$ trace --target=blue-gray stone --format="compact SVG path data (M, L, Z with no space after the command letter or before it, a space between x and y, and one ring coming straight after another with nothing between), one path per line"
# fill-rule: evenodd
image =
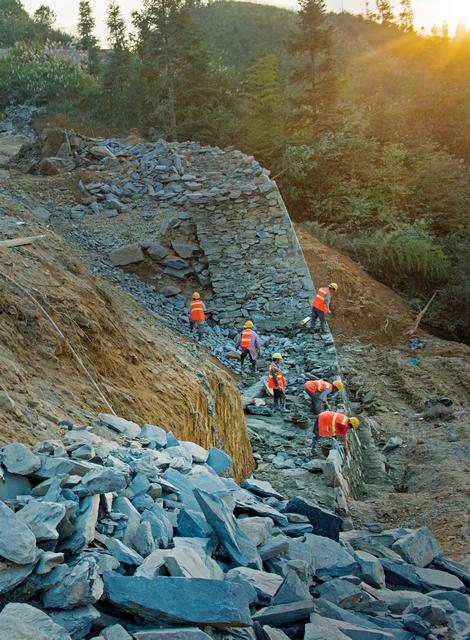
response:
M209 453L207 463L216 473L220 474L227 470L232 463L231 457L227 453L215 447L210 449L209 448Z
M133 539L133 546L138 553L144 558L151 554L156 548L155 541L152 534L152 530L150 522L141 522L137 528L136 532Z
M35 562L25 565L20 565L3 561L0 564L0 595L7 593L11 591L21 584L30 576L34 569L36 564Z
M167 445L167 438L168 434L164 429L158 426L149 424L144 424L141 430L140 434L140 438L148 440L152 443L156 444L159 448L165 448Z
M313 554L315 570L318 577L338 577L350 575L358 575L360 571L359 566L354 558L342 545L327 537L310 534L305 534L305 543L309 545Z
M0 638L7 640L50 640L71 640L69 633L61 626L57 624L46 614L40 610L27 604L12 603L7 605L0 614Z
M271 625L275 627L281 626L286 627L302 621L307 621L314 608L312 598L292 603L283 604L262 608L253 615L253 621L257 622L263 625Z
M469 588L470 586L470 567L461 563L450 560L442 557L434 558L433 567L437 569L449 572L461 579Z
M72 525L75 531L72 535L62 542L60 544L59 550L74 553L78 552L95 539L95 529L97 521L100 501L100 495L95 495L86 497L80 500L79 507L75 517L73 520Z
M30 564L36 560L37 553L36 548L36 539L33 533L28 527L4 502L0 501L0 556L14 563L22 565L26 565Z
M122 473L110 467L99 467L91 470L83 476L82 480L74 489L75 493L82 497L113 492L120 492L126 487L127 483L126 476Z
M257 515L263 517L269 517L278 524L283 527L287 527L289 522L286 516L276 509L263 501L245 489L241 489L232 493L236 503L237 509L247 513Z
M358 550L355 554L356 559L359 564L361 576L366 583L377 588L385 588L385 576L383 568L379 560L371 554L367 553L368 552Z
M138 566L141 565L144 559L141 555L117 539L105 536L101 536L100 539L113 556L121 563L134 566Z
M163 478L177 488L180 493L180 498L183 504L189 509L196 512L201 512L201 509L195 497L191 486L188 482L184 475L174 469L170 468L163 473Z
M137 529L141 521L141 517L138 511L129 500L127 497L119 496L113 501L113 511L115 512L124 514L127 518L126 525L122 540L127 546L133 546L133 542L136 534Z
M134 632L133 635L134 640L212 640L212 636L210 636L203 631L196 627L172 627L174 628L152 629Z
M142 521L150 523L152 530L152 534L159 547L164 548L168 547L173 538L173 528L170 521L162 507L158 503L154 503L151 509L145 510L142 515Z
M419 567L424 567L430 564L433 560L440 552L439 546L432 532L426 526L421 528L400 538L392 544L392 550L396 551L405 561Z
M10 473L24 476L29 475L36 471L40 468L42 463L40 457L34 454L24 445L20 443L11 443L0 449L0 461L3 465Z
M196 489L194 493L207 520L214 530L221 545L225 550L236 566L243 566L258 569L262 569L262 562L256 547L239 526L236 520L231 512L225 504L219 497L210 495L205 492Z
M104 577L106 598L116 607L124 611L137 614L147 620L164 624L208 625L216 627L243 627L252 625L249 605L251 594L239 585L225 581L179 578L162 576L152 579L122 576L115 574L108 574Z
M89 633L92 625L100 618L100 614L94 606L88 605L89 606L77 607L68 611L51 612L51 618L53 622L62 627L69 633L72 640L81 640L86 637Z
M200 512L194 512L186 509L179 512L177 520L177 530L178 536L184 537L197 538L215 537L214 531Z
M432 591L427 594L430 597L440 600L449 602L450 604L458 610L468 613L470 613L470 598L466 595L457 591L439 590L435 590L437 591Z
M43 593L42 598L45 608L50 609L69 609L75 607L96 603L101 597L103 592L103 583L99 575L97 565L95 559L86 557L78 562L75 566L71 567L70 571L60 583Z
M31 500L16 514L18 518L24 522L33 533L38 541L58 540L59 535L57 531L57 527L64 517L66 512L65 505L55 502L37 501Z
M106 628L102 630L101 635L105 640L132 640L132 638L123 627L119 624L115 624Z
M302 600L307 600L310 596L308 585L300 580L296 572L289 569L281 584L270 602L271 606L290 603Z
M401 563L381 558L380 560L385 572L387 583L394 585L408 585L423 592L444 589L459 591L465 591L465 586L461 580L452 574L438 570L416 567L405 562Z
M403 617L403 624L405 629L417 635L426 637L430 633L431 629L431 625L425 621L419 616L415 614L405 614Z
M0 475L0 500L4 501L16 499L17 495L31 495L32 485L26 477L16 474L12 474L5 470Z
M321 597L343 608L353 608L362 598L362 589L345 579L332 579L318 586L316 590Z
M339 541L339 533L343 522L341 518L332 512L320 507L313 502L305 498L299 496L295 496L289 500L284 511L287 513L298 513L307 516L311 525L313 526L313 533L319 536L324 536L336 541Z
M247 478L249 479L242 480L240 484L241 487L261 497L273 497L282 500L283 496L275 490L269 482L255 479L253 478Z

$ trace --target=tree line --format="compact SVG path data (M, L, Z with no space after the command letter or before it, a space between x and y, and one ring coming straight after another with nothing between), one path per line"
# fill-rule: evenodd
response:
M245 2L220 1L202 5L198 0L144 0L142 10L133 14L132 25L127 25L116 1L109 4L107 19L109 51L99 48L90 1L79 1L79 24L73 42L85 55L81 69L52 58L45 50L45 42L67 42L54 27L54 15L44 7L30 19L38 35L30 45L17 45L8 59L0 63L0 101L34 99L82 121L119 132L138 127L147 138L192 139L221 146L233 144L254 155L276 175L293 217L309 224L324 239L361 262L370 273L406 297L420 300L422 305L435 290L439 290L428 317L428 324L441 334L470 342L470 232L467 220L470 201L470 133L466 125L470 120L470 33L461 27L452 39L445 23L427 33L415 30L412 0L402 0L396 14L388 0L378 0L361 16L327 14L323 0L300 0L298 13ZM0 16L3 5L25 22L24 10L19 0L0 0ZM6 39L0 21L0 47Z

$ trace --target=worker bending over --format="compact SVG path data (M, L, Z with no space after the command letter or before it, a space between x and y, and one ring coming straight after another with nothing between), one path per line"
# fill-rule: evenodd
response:
M206 315L205 317L206 308L204 303L201 299L201 295L197 292L192 293L192 300L190 304L189 319L190 329L193 334L196 333L199 339L205 334Z
M326 317L330 312L330 305L332 293L337 291L338 285L334 282L325 287L319 289L312 303L311 320L310 326L312 330L314 330L318 319L320 320L320 328L322 333L326 333Z
M274 406L275 410L285 411L285 389L287 385L287 382L280 367L280 363L282 360L282 356L279 352L272 355L272 361L269 366L268 375L268 388L273 390L274 402Z
M240 335L236 338L235 343L236 347L241 349L241 355L240 359L242 372L243 370L244 362L247 357L249 358L253 372L257 372L257 359L261 354L261 343L257 333L253 330L254 325L252 321L246 321Z
M322 380L310 380L305 383L305 389L311 401L311 410L313 414L318 414L327 409L328 405L328 396L342 390L344 386L340 380L336 380L332 383Z
M347 441L347 432L349 428L357 429L361 423L357 417L349 417L345 414L332 411L324 411L315 417L312 442L312 454L314 455L317 442L320 437L333 437L342 436L344 452L348 454Z

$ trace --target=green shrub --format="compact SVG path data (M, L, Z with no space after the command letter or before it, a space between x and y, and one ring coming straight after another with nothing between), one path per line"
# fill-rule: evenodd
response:
M15 47L5 59L0 62L0 103L5 104L12 102L20 103L25 102L40 104L65 96L69 99L78 96L96 82L75 62L69 58L51 53L41 46L21 43Z

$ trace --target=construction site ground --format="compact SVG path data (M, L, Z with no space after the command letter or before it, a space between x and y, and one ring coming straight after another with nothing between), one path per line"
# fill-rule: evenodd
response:
M416 320L404 301L385 286L373 280L354 262L318 241L312 234L297 226L297 232L316 286L333 279L341 285L332 307L331 326L352 399L365 403L374 422L374 435L379 448L393 436L401 436L404 444L387 454L387 465L396 493L370 497L352 504L355 526L377 520L388 526L430 526L445 552L455 559L469 560L470 520L470 465L470 347L438 339L418 331L426 346L417 351L410 350L407 332ZM49 237L30 247L0 253L0 267L37 294L57 321L58 319L94 376L101 381L106 395L118 413L126 406L126 418L175 425L187 425L177 435L206 444L191 420L207 411L199 392L191 394L192 414L188 413L186 390L194 384L190 373L201 359L202 350L182 338L176 346L171 333L149 316L130 298L91 276L66 243L48 231ZM96 411L108 410L72 359L66 346L56 337L37 309L14 288L2 281L0 338L2 378L0 410L0 443L16 440L28 443L52 437L58 433L57 417L79 421L86 418L86 406ZM77 191L78 171L68 177L44 178L12 172L0 180L2 215L29 221L17 234L32 235L45 229L30 222L27 213L21 207L21 192L30 199L39 193L41 201L63 197L68 203ZM251 451L236 430L242 416L235 415L242 405L232 392L231 378L207 356L202 359L209 380L225 375L227 424L234 430L231 447L243 447L243 470L250 473ZM423 410L424 400L445 394L453 400L453 415L424 420L414 416ZM162 388L159 370L173 368L175 385ZM12 189L15 193L14 200L5 195Z

